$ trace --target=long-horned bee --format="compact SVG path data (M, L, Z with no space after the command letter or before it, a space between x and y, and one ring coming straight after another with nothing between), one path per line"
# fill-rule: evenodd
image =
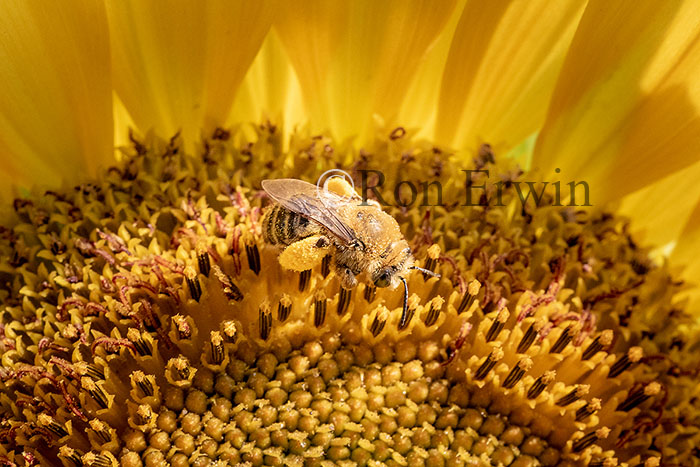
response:
M262 180L262 188L277 203L266 211L262 221L263 235L267 242L284 248L279 257L280 264L285 268L298 271L308 270L320 263L326 255L331 254L334 269L343 287L347 289L355 287L361 274L366 273L376 287L396 287L402 282L404 287L403 307L405 313L407 306L408 288L405 276L410 269L417 269L434 276L438 275L414 265L413 254L396 221L392 216L382 211L378 203L365 202L344 179L335 177L324 188L296 179Z

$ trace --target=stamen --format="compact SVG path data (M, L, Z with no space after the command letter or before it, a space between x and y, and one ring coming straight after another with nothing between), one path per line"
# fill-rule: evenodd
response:
M643 387L630 391L626 399L619 404L615 410L627 412L641 404L653 396L657 395L661 390L661 385L656 382L652 382Z
M202 288L196 273L193 268L188 266L184 272L186 281L189 287L190 295L194 300L198 302L201 297L202 293Z
M59 439L69 435L68 431L64 427L58 423L50 416L43 413L39 413L37 420L39 425L44 427L59 438Z
M460 314L469 309L476 298L480 289L481 285L477 280L472 280L469 284L466 292L462 298L461 302L457 309L457 313Z
M630 348L627 353L623 355L611 366L609 371L608 378L612 378L616 377L629 368L633 363L637 363L643 356L643 351L641 347L634 346Z
M475 380L483 380L498 362L504 356L504 352L500 347L496 347L486 358L480 366L475 373Z
M261 269L261 262L260 255L257 243L250 244L246 242L245 247L249 267L257 276Z
M596 353L600 351L611 344L613 337L613 330L604 330L596 337L586 349L583 353L581 358L585 361L593 357Z
M511 370L503 382L502 385L504 388L509 389L513 388L521 379L525 374L531 368L533 364L531 358L526 356L517 363Z
M431 300L429 310L424 321L425 325L429 327L435 324L437 321L444 303L444 298L437 296Z
M591 446L595 443L601 439L606 439L610 431L606 426L595 431L589 433L580 438L573 443L572 448L573 452L577 453L582 451Z
M210 341L211 363L218 365L224 361L225 356L223 342L223 338L219 331L210 331Z
M278 306L278 321L283 322L288 318L291 312L292 302L290 298L287 294L283 294L279 301Z
M89 376L93 379L98 380L105 380L105 373L99 368L93 365L87 363L83 361L74 363L74 367L80 375L85 375Z
M98 419L92 418L89 423L91 429L97 438L98 437L105 444L111 441L112 437L110 434L110 429L108 425L102 421Z
M232 279L227 275L215 264L212 268L215 276L221 285L224 295L230 300L236 301L240 301L243 299L243 295L239 288L234 284Z
M192 336L192 329L188 319L180 314L176 314L171 318L178 340L189 340Z
M170 374L179 378L174 379L170 382L177 383L181 383L178 385L182 386L190 383L197 370L191 366L187 358L183 356L177 356L179 357L172 358L168 361L167 366Z
M535 381L529 390L527 394L528 399L535 399L544 391L548 384L554 380L556 375L556 371L552 370L548 370Z
M211 269L211 264L209 254L205 242L199 241L197 245L197 257L199 270L205 277L209 277L209 273Z
M486 342L490 342L495 339L504 327L506 323L510 316L509 310L505 309L501 309L494 320L486 334ZM503 300L505 303L505 299L500 299Z
M376 287L373 285L366 285L364 291L364 299L369 303L370 303L375 299L376 295Z
M135 420L138 425L149 425L153 421L154 415L153 411L150 405L144 404L138 405L135 415Z
M426 281L432 275L428 273L428 271L432 272L435 268L441 252L441 247L437 244L433 244L427 251L428 258L426 260L424 269L419 269L423 272L423 276Z
M337 307L337 316L343 316L348 309L351 301L352 293L352 289L347 289L340 287L339 293L339 297Z
M414 315L420 301L419 297L417 295L413 294L407 301L405 312L402 312L402 315L398 324L398 329L403 330L407 328L411 321Z
M58 455L62 458L73 463L77 467L83 467L83 462L78 452L71 448L66 445L62 445L59 449Z
M517 353L523 353L527 352L527 351L538 336L540 331L544 325L544 320L537 320L531 324L523 336L517 348Z
M318 291L316 295L314 305L314 324L317 328L322 326L325 320L327 307L327 300L325 295L322 291Z
M106 454L96 454L92 452L89 452L82 456L82 461L85 466L92 467L111 467L116 464L113 462L117 459L111 458Z
M136 369L130 376L131 383L132 387L140 389L142 393L146 396L153 396L154 390L153 382L151 381L152 377L148 378L142 371Z
M581 328L571 325L564 329L555 343L550 349L549 353L560 353L572 340L578 333L578 330Z
M129 328L127 331L127 338L133 343L134 347L140 356L152 355L152 351L150 347L144 340L140 332L135 328Z
M593 398L591 401L577 410L575 421L580 422L585 421L588 417L598 411L602 407L601 400L597 398Z
M236 325L234 321L223 321L221 328L226 342L231 344L236 342L237 338L237 329Z
M82 388L86 390L90 395L98 404L103 409L108 407L108 397L100 386L94 381L90 378L84 376L81 380L81 384Z
M381 333L385 326L387 320L389 316L389 311L384 305L380 305L376 310L374 319L370 326L370 330L373 336L376 337Z
M584 395L588 393L590 389L590 385L584 384L576 386L577 387L564 396L561 397L556 403L556 405L564 407L580 399Z
M300 273L298 287L299 292L301 292L305 291L305 290L309 284L310 279L312 270L305 270Z
M450 364L454 359L459 351L462 347L466 341L466 339L472 328L472 324L465 320L460 327L458 334L454 341L448 344L446 350L447 359L442 364L442 366L446 366Z
M272 318L268 302L266 300L259 306L259 335L262 340L267 340L270 334L272 326Z

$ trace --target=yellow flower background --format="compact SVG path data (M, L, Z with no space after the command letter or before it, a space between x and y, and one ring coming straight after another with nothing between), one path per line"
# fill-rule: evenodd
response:
M173 1L70 1L6 0L0 7L0 177L0 189L8 212L14 198L27 198L48 188L67 187L99 175L104 168L129 159L133 143L128 129L148 142L178 134L184 150L193 154L218 128L233 128L240 135L249 134L261 151L289 151L300 146L303 134L327 134L344 154L375 145L378 137L401 125L413 140L450 149L449 167L458 176L486 142L500 160L516 161L534 179L552 180L556 176L566 180L584 180L589 184L592 203L631 218L632 235L640 244L657 247L652 257L686 282L670 300L696 320L700 317L697 283L700 276L700 156L700 1L586 1L581 0L411 1L319 1L287 2ZM264 131L250 123L265 122L279 129L275 142L262 143ZM304 174L303 164L286 157L284 164ZM247 171L264 173L260 162ZM689 464L694 457L686 452L680 457ZM696 431L697 419L687 422ZM274 262L263 254L263 264Z
M36 183L54 186L111 162L114 146L124 142L128 126L166 136L180 130L190 142L218 125L270 118L288 130L307 123L317 131L329 130L339 141L352 136L357 146L372 133L377 115L388 128L398 123L453 149L466 158L486 141L501 155L514 151L547 178L557 166L566 175L589 182L596 204L624 199L621 212L635 217L635 228L656 246L677 240L672 256L675 264L686 266L685 277L696 277L698 270L691 253L697 250L700 189L694 181L698 172L698 40L697 2L591 2L577 1L419 2L261 2L255 5L225 2L159 4L151 2L91 2L51 5L30 1L6 2L3 8L2 80L6 87L1 104L2 186L6 196Z

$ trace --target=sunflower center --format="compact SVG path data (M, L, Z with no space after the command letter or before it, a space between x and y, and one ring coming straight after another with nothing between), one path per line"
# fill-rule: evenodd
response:
M524 201L516 183L523 174L499 162L486 148L467 166L437 146L411 141L405 132L392 131L358 153L339 149L325 136L296 134L284 153L278 129L266 124L251 132L219 130L203 143L197 156L183 154L178 139L134 141L121 165L107 171L101 179L65 193L51 192L15 203L17 220L2 232L2 411L1 454L7 462L28 464L123 465L331 465L443 465L481 464L524 465L613 465L619 460L653 465L671 449L681 453L694 436L677 436L692 411L683 400L693 383L684 366L687 317L671 303L677 286L663 267L654 266L627 233L625 221L605 212L562 207L550 192ZM382 204L381 186L396 188L396 202L382 207L397 221L419 267L438 273L438 278L414 269L405 274L409 293L405 304L402 288L377 288L362 275L357 286L348 290L332 265L333 251L309 271L295 272L280 267L279 248L265 242L261 218L268 205L259 186L262 179L293 178L315 182L323 172L342 167L361 187L374 186L369 199ZM500 186L483 185L477 203L464 203L468 192L485 181L458 177L471 169L502 174ZM437 203L407 203L415 187L433 187Z

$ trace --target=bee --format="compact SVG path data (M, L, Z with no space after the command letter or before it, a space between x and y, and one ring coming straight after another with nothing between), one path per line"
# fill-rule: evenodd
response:
M392 216L382 211L380 205L374 201L365 202L344 179L335 177L323 188L298 179L262 180L262 187L275 204L266 211L262 220L263 235L266 242L283 248L278 260L284 268L299 271L308 270L320 263L326 255L330 254L335 274L339 277L341 286L347 289L354 288L358 283L358 276L366 274L374 286L395 288L402 284L404 290L403 303L404 315L407 311L408 287L405 277L412 268L433 276L440 277L435 273L415 266L413 254L396 221Z

